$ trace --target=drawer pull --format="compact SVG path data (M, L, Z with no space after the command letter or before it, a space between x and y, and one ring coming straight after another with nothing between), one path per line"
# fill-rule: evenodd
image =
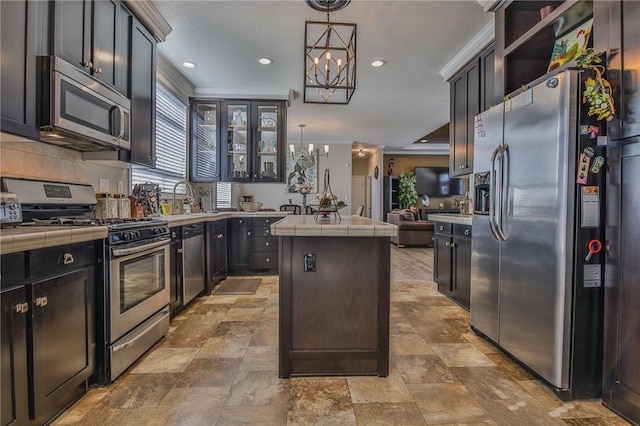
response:
M469 229L465 229L464 231L464 235L466 236L470 235L470 231Z
M240 219L239 218L238 223L242 224L244 222L242 221L244 220Z
M70 253L64 253L61 257L58 263L66 265L74 263L74 258L72 254Z
M439 228L440 231L444 231L444 226L441 225Z
M266 258L266 262L269 263L270 262L270 258Z
M27 312L28 312L28 304L26 303L19 303L15 305L15 312L19 314L23 314Z

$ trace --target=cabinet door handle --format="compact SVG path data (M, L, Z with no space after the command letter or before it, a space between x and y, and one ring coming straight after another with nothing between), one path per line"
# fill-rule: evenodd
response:
M225 236L222 234L218 234L217 237L219 239L221 239Z
M242 224L243 222L243 220L241 219L237 221L239 222L237 223Z
M38 306L43 307L47 305L48 304L48 300L46 296L44 297L37 297L35 301L35 305Z
M64 253L60 258L58 263L61 264L66 265L74 263L74 258L72 254L70 253Z
M28 312L28 303L19 303L14 306L14 308L15 312L19 314L23 314L27 312Z
M444 231L444 226L440 226L439 229L440 231Z
M456 243L452 243L451 242L450 247L453 248L457 247L457 244Z
M183 253L183 249L182 248L178 248L180 249L177 249L177 253Z
M270 244L271 243L267 242L266 241L265 246L269 247L267 246L270 246Z
M250 236L251 236L251 231L247 231L247 235Z
M445 246L448 247L452 246L451 245L451 243L449 242L445 242Z
M84 66L82 67L88 68L92 68L93 66L92 62L88 61L87 61L82 64Z
M465 229L464 234L466 236L470 235L470 231L469 229Z
M269 263L270 262L270 258L266 258L266 262Z

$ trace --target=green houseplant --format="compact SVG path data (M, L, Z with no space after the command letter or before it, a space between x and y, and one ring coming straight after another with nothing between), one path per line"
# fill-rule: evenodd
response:
M399 192L398 197L399 203L401 208L407 208L413 206L416 202L418 198L418 195L415 187L416 183L416 175L412 172L405 172L400 175L398 188Z

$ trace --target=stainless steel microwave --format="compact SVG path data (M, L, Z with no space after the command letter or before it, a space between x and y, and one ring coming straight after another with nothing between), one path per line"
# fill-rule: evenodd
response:
M82 151L131 150L130 133L130 113L131 103L129 99L59 57L47 56L38 58L40 109L36 117L40 127L40 140Z

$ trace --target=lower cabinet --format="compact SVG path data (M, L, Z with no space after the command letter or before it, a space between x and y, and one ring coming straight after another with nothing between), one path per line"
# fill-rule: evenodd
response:
M207 273L205 294L210 294L214 286L226 277L227 273L227 235L226 220L221 220L207 223L207 230L208 240L206 252L207 252L207 265L206 269Z
M171 237L170 250L170 306L171 316L175 315L183 304L182 299L183 279L182 252L183 254L181 228L180 226L170 228Z
M29 268L30 274L27 292L30 303L28 357L30 396L30 414L37 424L46 423L68 405L87 391L88 380L95 368L95 314L94 273L95 251L93 242L39 249L29 252Z
M455 301L468 311L470 307L470 281L471 259L471 226L467 225L442 222L436 222L434 229L434 280L438 285L438 291Z
M270 225L281 218L277 217L238 217L229 219L228 226L229 235L228 246L228 275L273 274L278 274L278 238L271 236Z
M27 358L27 318L30 313L26 295L26 280L25 253L13 253L0 256L2 274L0 278L0 298L1 308L0 329L1 344L0 365L0 424L3 426L11 424L28 424Z

